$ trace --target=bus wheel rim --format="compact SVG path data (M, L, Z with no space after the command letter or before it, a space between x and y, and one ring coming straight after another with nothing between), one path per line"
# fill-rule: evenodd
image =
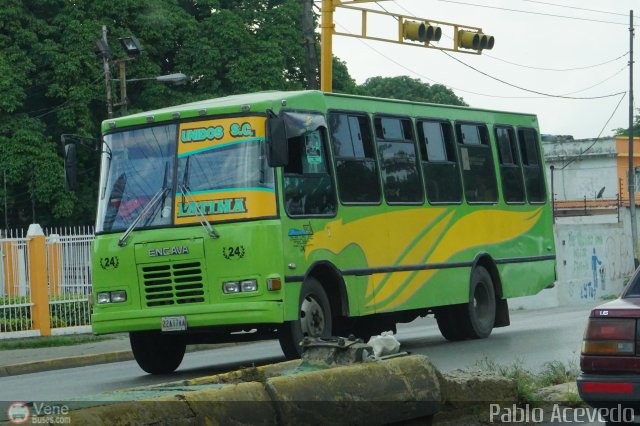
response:
M322 336L326 328L324 311L322 306L314 296L308 294L303 301L300 314L300 319L303 336L314 337Z

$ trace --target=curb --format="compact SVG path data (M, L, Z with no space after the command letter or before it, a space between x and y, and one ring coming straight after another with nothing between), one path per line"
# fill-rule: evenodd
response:
M117 351L68 357L62 358L56 358L25 363L0 366L0 377L3 377L41 372L46 371L71 368L93 365L135 360L131 350L123 350ZM186 353L228 347L237 345L237 343L207 345L192 345L187 347Z
M0 377L27 374L53 370L71 368L98 364L109 363L132 360L134 356L130 350L121 351L106 353L85 355L62 358L57 358L46 360L30 362L26 363L9 365L0 367Z
M423 356L408 356L379 361L329 368L320 365L296 362L287 362L197 379L198 386L186 381L116 392L100 396L102 402L93 402L93 406L71 411L69 415L71 424L83 424L88 421L94 425L131 424L143 425L160 424L277 424L289 425L310 424L340 424L361 425L398 423L414 419L427 419L440 410L441 402L440 386L436 370L428 358Z

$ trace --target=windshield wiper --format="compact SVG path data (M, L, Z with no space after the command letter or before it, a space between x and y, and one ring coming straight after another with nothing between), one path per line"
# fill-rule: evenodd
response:
M181 185L180 189L182 194L182 199L181 208L183 208L185 199L191 204L195 205L195 210L197 214L198 219L200 223L211 238L215 239L219 238L219 235L208 220L202 211L201 205L196 202L191 195L191 191L188 185L189 167L190 157L187 157L185 168Z
M159 191L147 202L143 208L134 220L129 226L119 239L117 244L121 247L126 247L126 240L131 232L135 229L138 224L143 217L147 216L147 213L158 204L158 201L162 200L163 205L166 198L166 195L169 189L167 183L168 164L166 161L164 173L163 185ZM147 223L150 222L148 218Z
M160 200L164 198L165 195L169 188L164 187L159 190L145 206L135 219L119 239L118 244L121 248L122 247L126 246L126 240L129 235L135 228L140 221Z

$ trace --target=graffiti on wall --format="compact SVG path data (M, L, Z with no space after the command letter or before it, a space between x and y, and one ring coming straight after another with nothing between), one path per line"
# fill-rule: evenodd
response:
M570 299L583 301L594 300L606 295L618 293L625 278L633 272L633 264L629 262L630 257L628 239L624 234L623 228L616 225L598 224L597 227L570 226L558 232L559 259L562 259L562 272L559 276L559 280L566 290Z

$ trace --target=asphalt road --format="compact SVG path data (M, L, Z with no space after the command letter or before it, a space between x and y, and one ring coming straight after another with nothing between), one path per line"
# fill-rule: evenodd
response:
M402 344L401 350L429 356L437 367L443 371L474 366L477 362L488 359L507 366L516 362L529 369L536 370L549 361L578 362L580 345L590 306L551 309L514 311L511 315L511 326L495 330L488 339L450 343L442 338L433 318L425 318L399 326L398 338ZM205 351L188 353L178 371L171 375L153 376L146 374L132 361L90 366L0 378L0 401L59 401L122 389L210 375L228 371L253 364L260 365L285 360L276 341L263 341Z

